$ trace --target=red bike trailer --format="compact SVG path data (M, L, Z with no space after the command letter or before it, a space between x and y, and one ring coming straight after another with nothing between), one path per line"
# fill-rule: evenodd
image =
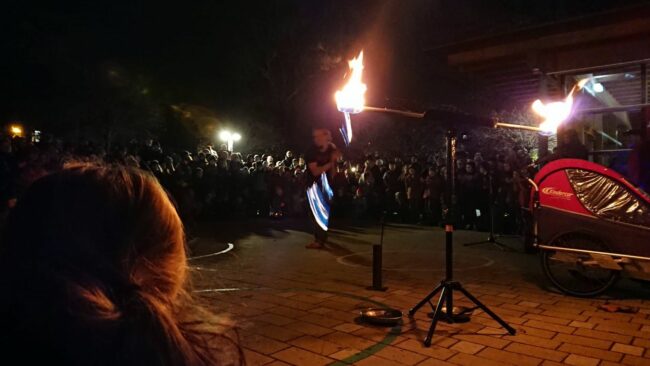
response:
M549 277L562 291L579 296L592 296L601 292L613 284L620 272L625 272L636 278L650 279L650 196L627 181L623 176L608 168L588 161L576 159L560 159L547 164L536 174L530 200L530 206L534 221L535 246L542 251L544 270ZM592 287L586 286L581 289L565 286L551 271L551 266L557 263L575 266L567 271L567 281L591 283Z

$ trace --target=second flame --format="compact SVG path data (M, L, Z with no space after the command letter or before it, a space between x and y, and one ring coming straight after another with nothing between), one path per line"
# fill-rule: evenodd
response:
M589 79L582 79L573 87L564 101L553 102L545 104L538 98L532 105L532 108L535 113L544 118L544 120L539 127L542 133L550 135L556 133L559 126L571 116L573 105L573 93L578 90L582 89Z

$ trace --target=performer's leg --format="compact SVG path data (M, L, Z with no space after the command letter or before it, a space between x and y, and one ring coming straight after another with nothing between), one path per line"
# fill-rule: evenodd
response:
M309 215L312 222L313 229L314 235L314 241L306 246L306 248L313 249L322 249L327 240L327 232L322 229L311 212Z
M318 236L318 240L323 246L327 244L328 235L328 231L324 230L319 226L317 229ZM332 213L332 209L330 212L328 227L331 227Z
M327 231L326 231L319 227L321 226L317 226L315 234L316 240L316 241L322 245L325 245L327 241Z

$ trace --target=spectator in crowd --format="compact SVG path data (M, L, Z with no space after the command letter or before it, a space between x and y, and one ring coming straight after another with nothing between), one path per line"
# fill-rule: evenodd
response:
M291 150L287 150L285 154L283 161L282 159L282 163L285 167L289 168L292 167L293 163L293 153Z
M417 162L412 162L411 166L407 168L405 177L404 178L404 183L406 191L406 197L408 204L408 216L410 220L419 222L421 221L422 203L424 188L422 178L416 168L418 167Z
M400 180L400 174L398 168L397 162L393 162L388 164L388 170L384 173L383 178L384 185L385 189L386 199L386 209L390 212L398 212L398 206L395 198L398 193L404 190L404 188Z
M442 203L444 191L444 178L439 173L438 167L430 166L425 179L425 189L423 195L426 213L429 223L435 225L440 225L442 218Z
M0 140L0 218L3 218L10 208L14 207L16 200L16 194L15 190L18 177L18 168L15 157L12 153L12 143L11 139L7 137Z
M588 157L588 150L582 143L580 140L576 130L572 129L565 130L560 136L562 140L558 145L555 151L537 162L539 164L544 164L550 161L558 159L567 158L581 159L586 160Z
M111 365L237 365L243 363L243 356L231 327L226 321L210 314L193 303L186 289L187 271L183 225L171 201L153 176L135 168L83 164L68 167L38 180L29 187L10 214L0 254L0 278L3 290L0 296L0 310L3 333L0 344L4 359L20 360L20 364Z

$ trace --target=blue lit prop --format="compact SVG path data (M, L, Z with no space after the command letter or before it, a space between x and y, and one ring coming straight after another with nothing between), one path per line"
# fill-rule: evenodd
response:
M351 117L349 112L343 112L345 119L344 124L343 122L342 126L339 130L343 138L344 142L346 146L349 146L350 142L351 142L352 136Z
M324 171L321 175L321 182L323 189L323 191L327 194L327 198L329 202L332 198L333 196L333 191L329 183L327 177L327 175Z
M330 201L333 196L333 192L329 184L326 173L322 173L320 177L307 189L307 194L309 205L316 222L324 231L328 230L330 210Z

